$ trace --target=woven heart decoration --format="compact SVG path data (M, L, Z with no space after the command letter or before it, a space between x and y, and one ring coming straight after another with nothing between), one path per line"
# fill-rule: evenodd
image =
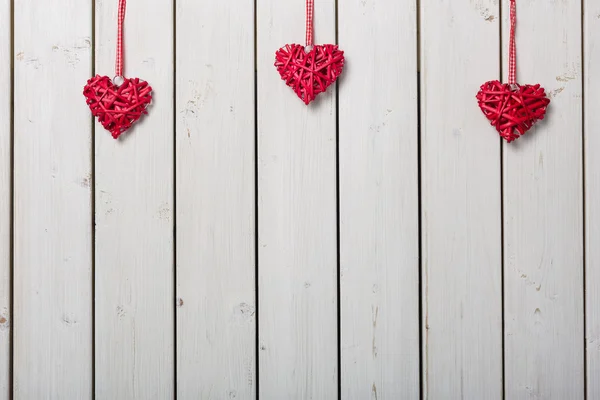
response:
M485 115L501 136L509 143L525 134L537 121L542 120L545 116L550 100L546 95L544 88L540 84L530 85L518 85L516 78L517 67L516 48L516 0L510 0L510 23L508 83L503 84L496 80L486 82L481 87L476 96L479 106Z
M338 46L329 44L312 46L312 49L298 44L289 44L277 50L275 65L281 77L294 91L299 98L307 105L319 94L325 91L330 85L334 83L342 72L344 65L344 52L338 49ZM306 52L307 48L311 49Z
M95 77L88 80L83 92L84 96L93 116L97 117L104 128L111 132L112 136L116 139L124 132L128 129L145 114L147 114L147 108L152 99L152 88L144 81L137 78L124 78L122 85L115 85L109 77L96 75Z
M539 120L543 119L550 101L546 96L545 90L539 84L533 85L503 84L498 81L489 81L482 85L477 95L478 104L484 114L504 139L509 143L523 135Z

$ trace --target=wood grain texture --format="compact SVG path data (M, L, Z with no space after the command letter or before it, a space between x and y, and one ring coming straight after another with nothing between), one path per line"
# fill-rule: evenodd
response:
M333 399L337 397L338 381L337 358L337 299L336 156L336 109L334 84L307 107L284 82L273 65L275 51L287 43L303 43L305 30L304 1L284 2L273 0L257 0L258 44L258 185L259 285L259 397L266 400L294 398ZM315 39L317 44L335 42L335 3L330 0L316 0L315 5Z
M498 22L499 8L496 0L483 0L466 2L421 0L421 124L422 276L424 396L431 399L453 398L502 399L501 227L500 141L497 134L478 109L475 97L480 84L499 77L499 29Z
M254 3L246 0L179 0L177 4L177 96L177 143L176 148L177 180L177 392L180 399L254 399L256 395L255 210L255 172L254 21Z
M11 230L11 115L11 63L12 57L10 53L11 45L11 2L7 0L0 0L0 86L3 90L0 94L0 237L0 400L8 400L10 395L11 368L10 349L10 340L11 318L10 311L11 285L10 262Z
M14 399L87 399L92 397L92 287L91 149L91 119L81 90L92 72L91 55L92 11L91 2L68 0L47 1L33 0L19 0L14 7L14 76L15 80L14 119L14 314L19 316L14 319Z
M341 324L341 390L343 399L419 399L419 281L418 172L417 13L415 0L355 0L339 3L339 41L350 60L340 84L339 103L340 210ZM392 52L387 39L392 37L397 39Z
M96 399L166 399L174 396L174 251L173 234L174 226L173 89L173 2L164 0L151 0L143 2L128 1L124 25L125 76L145 79L153 88L153 101L147 114L117 141L96 122L95 140L96 258L95 270L96 322ZM96 72L113 77L114 71L118 1L96 0Z
M547 118L515 143L504 146L504 234L505 374L506 399L581 399L584 395L583 265L582 126L581 29L581 5L579 1L539 1L517 2L517 80L522 83L539 83L546 88L552 101L548 110ZM503 8L504 43L509 43L508 1ZM503 60L508 60L505 48Z
M600 249L598 245L600 241L600 159L596 156L600 147L600 137L596 134L600 128L600 115L597 111L600 98L600 2L592 0L584 0L584 72L584 117L585 185L585 230L586 300L586 312L587 386L587 399L600 399Z

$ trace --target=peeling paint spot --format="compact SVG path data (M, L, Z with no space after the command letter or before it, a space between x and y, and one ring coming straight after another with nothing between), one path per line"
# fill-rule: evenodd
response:
M9 319L8 314L8 308L7 310L6 308L2 310L2 313L0 313L0 332L8 331L10 327Z
M375 382L373 382L372 387L371 400L376 400L378 399L377 390Z
M31 66L35 69L39 69L40 68L42 64L40 63L38 58L28 58L24 61L26 65Z
M159 219L166 220L170 220L171 216L171 210L168 203L164 203L159 207L158 211L158 215Z
M178 308L179 308L183 307L184 303L183 299L182 298L178 298L176 304Z
M24 52L20 52L16 54L16 60L21 61L24 59Z
M63 323L68 326L72 326L78 324L78 322L75 317L76 316L65 314L63 316Z
M116 311L117 311L117 315L119 318L123 318L126 314L126 313L125 309L121 306L117 306Z
M549 92L548 95L549 98L554 98L559 94L564 91L565 88L564 87L560 87L556 89Z
M91 183L91 174L88 173L87 175L80 180L79 184L80 186L85 188L89 188Z
M255 307L244 302L243 302L238 305L238 306L234 308L234 316L243 320L247 322L250 322L254 320L255 312Z
M568 82L568 81L576 79L576 76L570 76L567 74L562 74L564 75L557 76L556 79L557 81L562 82Z

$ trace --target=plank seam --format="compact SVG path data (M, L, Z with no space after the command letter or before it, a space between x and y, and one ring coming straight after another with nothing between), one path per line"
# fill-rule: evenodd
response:
M587 226L586 219L586 145L585 137L586 133L586 122L585 113L586 109L585 92L585 47L586 43L585 29L586 25L585 12L585 0L581 0L581 59L581 73L582 77L581 90L581 101L582 106L581 111L582 123L581 127L582 131L582 138L581 142L582 154L582 180L581 184L582 192L582 259L583 269L582 273L583 281L583 371L584 377L583 381L584 387L583 389L584 399L588 399L588 377L587 330L587 296L586 292L587 284L587 278L586 235Z
M176 400L178 392L177 387L177 369L178 361L177 357L178 353L177 337L178 308L177 305L177 239L177 146L177 42L176 38L177 32L177 25L176 27L177 15L176 0L172 1L172 30L173 36L172 41L173 53L172 57L173 67L173 79L172 83L173 87L172 91L173 95L173 194L173 198L172 202L173 210L173 229L172 233L173 237L173 297L171 300L173 309L173 398Z
M10 400L14 399L14 329L15 325L14 308L14 210L14 142L15 144L14 136L14 96L14 63L15 59L14 54L15 43L14 36L14 20L15 0L10 0L10 43L9 47L10 55L10 83L11 87L10 94L10 120L9 124L10 144L10 180L9 185L10 199L9 244L9 285L10 289L9 306L9 391Z
M91 284L92 304L92 321L91 325L92 339L92 399L96 399L96 342L95 338L96 332L96 307L95 284L96 270L95 266L96 256L96 204L95 200L96 190L96 170L95 147L95 124L94 117L90 114L91 132L91 217L92 223L91 242L91 268L92 280ZM91 33L91 66L92 72L91 76L95 76L96 68L95 64L96 60L95 54L96 46L96 25L95 21L96 17L96 0L92 0L91 4L92 8L91 16L92 20Z

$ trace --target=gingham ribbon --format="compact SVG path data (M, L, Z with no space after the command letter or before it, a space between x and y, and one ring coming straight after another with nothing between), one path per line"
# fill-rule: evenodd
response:
M123 77L123 23L125 15L126 4L126 0L119 0L118 13L118 22L117 45L116 53L115 72L116 76Z
M306 46L313 46L314 44L313 22L314 12L314 0L307 0L306 5Z
M509 51L509 70L508 83L512 85L516 84L516 44L515 40L516 18L516 0L510 0L510 28Z

